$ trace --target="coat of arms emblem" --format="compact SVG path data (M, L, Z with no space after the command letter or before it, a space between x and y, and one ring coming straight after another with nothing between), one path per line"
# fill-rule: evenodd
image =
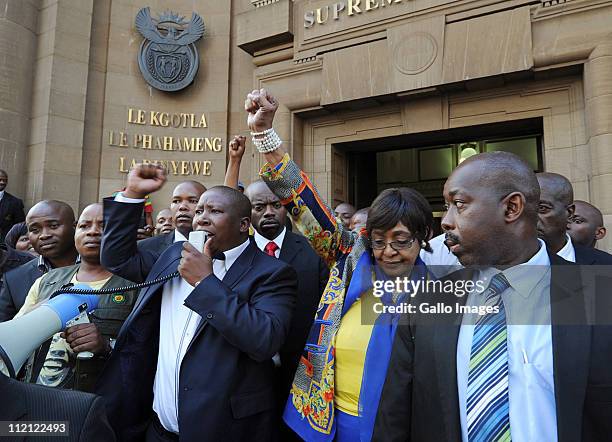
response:
M139 66L142 74L149 85L161 91L178 91L189 85L193 80L198 70L199 64L199 55L194 43L202 37L205 28L203 20L196 12L192 13L191 21L186 23L185 18L173 12L169 11L160 14L156 21L150 16L150 7L140 9L135 20L136 27L145 39L141 44L138 57Z

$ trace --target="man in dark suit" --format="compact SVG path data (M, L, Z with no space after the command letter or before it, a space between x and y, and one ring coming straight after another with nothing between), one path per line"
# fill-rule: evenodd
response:
M576 244L568 233L568 226L571 222L575 212L573 193L573 187L567 178L559 174L553 173L538 173L537 177L540 187L541 196L538 211L538 234L544 241L551 252L556 254L568 261L586 265L607 265L612 264L612 256L606 252Z
M22 222L25 218L23 201L20 199L7 192L6 189L8 182L8 173L0 168L0 243L4 243L4 239L11 227L15 224Z
M568 232L572 239L572 243L590 248L596 248L596 242L605 238L607 232L604 225L603 216L600 210L593 205L585 201L579 200L574 200L575 211L568 228Z
M199 182L190 180L180 183L174 188L171 201L170 209L175 228L172 232L139 241L138 246L139 250L152 252L158 256L171 245L175 242L180 241L186 241L192 229L192 225L196 207L200 197L206 190L205 186Z
M271 439L275 424L274 369L272 358L287 337L295 297L297 276L291 267L262 253L248 238L251 206L247 198L236 190L223 186L214 187L203 194L197 206L194 227L208 233L209 237L202 254L187 242L175 243L158 257L153 253L137 249L135 224L144 196L159 189L165 181L165 172L160 167L139 165L129 173L127 190L113 200L105 200L105 227L101 263L110 270L130 280L151 280L169 275L178 270L180 276L142 290L133 311L124 324L97 390L107 401L109 416L121 440L177 440L188 441L247 440L265 441Z
M57 389L19 382L0 373L0 419L4 421L10 421L15 424L36 421L68 421L68 436L62 437L49 432L49 436L14 436L9 440L16 441L48 441L61 440L73 442L88 442L92 441L111 442L116 440L114 433L108 421L102 399L94 395L81 392Z
M252 204L251 221L254 232L253 239L260 250L291 265L296 270L298 277L298 288L295 308L288 337L280 351L280 375L277 380L277 389L279 404L283 409L290 390L292 381L308 335L319 301L327 282L329 274L328 267L314 251L304 237L288 231L285 226L287 212L277 196L273 194L263 181L257 181L248 186L245 192Z
M16 250L6 246L5 244L0 244L0 289L2 288L3 282L3 274L24 264L36 258L33 255L29 253Z
M0 295L0 322L12 319L22 306L30 288L36 279L45 274L51 269L73 265L78 255L74 244L75 222L75 216L72 208L64 202L52 200L46 200L38 203L29 211L26 220L28 227L30 241L35 251L39 254L39 258L10 271L4 275L4 283Z
M470 157L455 169L445 184L444 195L448 210L441 224L447 235L446 244L464 266L479 266L461 270L445 277L439 287L453 286L453 291L420 291L411 303L416 312L407 316L408 324L399 325L379 407L373 441L406 441L539 440L567 442L605 440L612 430L612 408L610 404L612 379L611 364L612 328L608 325L593 326L586 323L586 307L579 277L579 268L552 253L537 236L537 214L540 197L538 181L527 163L510 153L494 152ZM460 292L466 281L484 284L483 289ZM479 307L490 308L481 315L465 313ZM437 307L440 313L431 312L432 305Z

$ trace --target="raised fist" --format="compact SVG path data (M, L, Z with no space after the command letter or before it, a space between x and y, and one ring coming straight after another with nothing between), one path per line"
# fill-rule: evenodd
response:
M272 127L275 113L279 105L275 98L264 89L254 90L248 95L245 101L245 110L248 112L247 123L251 131L256 132L261 132Z
M231 159L241 160L243 155L244 155L245 149L246 137L240 135L236 135L229 144L229 155Z
M129 172L128 176L126 190L122 192L124 196L128 198L143 199L148 195L160 189L165 183L167 178L165 169L161 166L152 164L138 164Z

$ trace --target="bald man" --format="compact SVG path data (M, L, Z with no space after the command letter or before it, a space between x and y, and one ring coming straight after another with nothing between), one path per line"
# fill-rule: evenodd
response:
M50 270L75 264L78 255L74 244L75 222L74 210L66 203L54 200L46 200L38 203L31 208L27 215L26 220L30 242L36 252L40 255L38 259L29 262L9 272L4 275L4 284L0 293L0 322L12 319L22 306L29 290L36 279L45 274Z
M106 225L101 262L115 273L132 280L153 280L178 270L180 276L143 289L136 308L123 327L110 360L100 381L98 391L107 401L110 420L121 440L157 441L166 440L199 441L237 440L270 441L276 429L273 356L278 352L288 333L297 287L297 274L289 265L260 251L249 237L251 205L247 197L235 189L224 186L213 187L201 195L192 227L196 230L206 232L209 238L202 250L197 250L188 242L174 243L159 256L137 250L135 242L135 221L142 206L143 197L160 189L166 180L165 170L149 165L139 165L130 172L123 202L117 198L104 200Z
M172 211L168 207L159 211L156 217L155 235L165 234L170 233L174 230L174 224Z
M411 302L415 310L398 329L378 411L373 441L413 440L423 442L448 441L499 440L594 441L607 439L612 429L612 408L603 406L601 401L610 395L602 386L612 385L611 327L591 326L586 321L586 311L592 307L582 291L581 268L557 256L555 251L564 245L557 237L552 251L537 235L548 231L538 225L538 204L551 198L546 194L540 195L540 184L528 163L509 152L492 152L472 156L455 169L444 185L444 196L448 210L442 221L448 247L464 266L477 266L455 272L441 279L441 286L448 284L455 287L452 293L434 289L418 292ZM566 216L573 201L564 194L559 212ZM610 299L606 287L597 287L596 299ZM458 290L468 282L482 286L466 291ZM482 308L481 313L469 314Z
M538 173L537 177L541 194L538 209L538 234L544 241L550 251L568 261L580 264L590 264L607 265L612 264L612 255L596 249L587 247L574 243L568 232L568 225L575 215L575 206L573 198L573 187L567 178L559 174L553 173Z
M167 233L148 238L138 242L138 249L141 251L149 251L155 253L158 257L165 250L175 242L187 240L192 229L192 225L195 213L195 208L201 195L206 191L206 187L198 181L189 180L180 183L176 185L173 191L170 203L170 211L172 223L174 224L174 229Z
M245 192L251 203L251 223L254 229L254 242L260 250L291 265L296 270L298 277L298 288L295 307L288 336L279 353L280 365L275 387L277 395L279 427L284 441L297 440L293 432L284 426L281 417L301 355L313 321L320 298L325 288L329 275L328 267L316 253L304 237L288 231L286 227L287 211L278 198L263 181L259 180L249 185Z
M589 248L595 248L596 242L604 238L607 232L604 226L603 217L601 211L596 207L586 201L576 200L574 202L575 207L574 214L568 226L568 232L574 243Z
M138 290L103 295L99 296L99 304L89 323L69 327L62 333L58 333L47 343L42 345L35 353L33 367L28 372L25 381L53 387L72 389L91 392L106 360L123 322L131 311L138 294ZM104 268L100 262L100 249L104 225L102 204L96 203L88 206L83 210L77 222L74 237L75 246L81 259L78 264L53 269L35 281L29 291L24 305L19 312L18 316L28 313L39 303L50 298L57 288L69 284L83 284L95 289L112 289L128 286L131 282L115 275ZM76 357L79 352L92 352L95 357L90 359L80 359Z

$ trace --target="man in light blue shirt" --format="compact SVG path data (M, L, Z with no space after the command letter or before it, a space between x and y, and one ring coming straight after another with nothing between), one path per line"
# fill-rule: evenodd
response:
M612 430L612 351L612 327L608 325L594 326L586 323L586 303L578 267L549 251L537 235L538 206L540 195L538 180L528 164L510 152L496 152L476 155L460 164L445 183L444 194L448 210L441 225L446 234L445 244L465 268L443 278L432 291L421 290L412 301L413 313L408 315L398 329L377 416L373 441L486 441L497 440L570 442L605 440ZM472 283L466 297L463 288Z

